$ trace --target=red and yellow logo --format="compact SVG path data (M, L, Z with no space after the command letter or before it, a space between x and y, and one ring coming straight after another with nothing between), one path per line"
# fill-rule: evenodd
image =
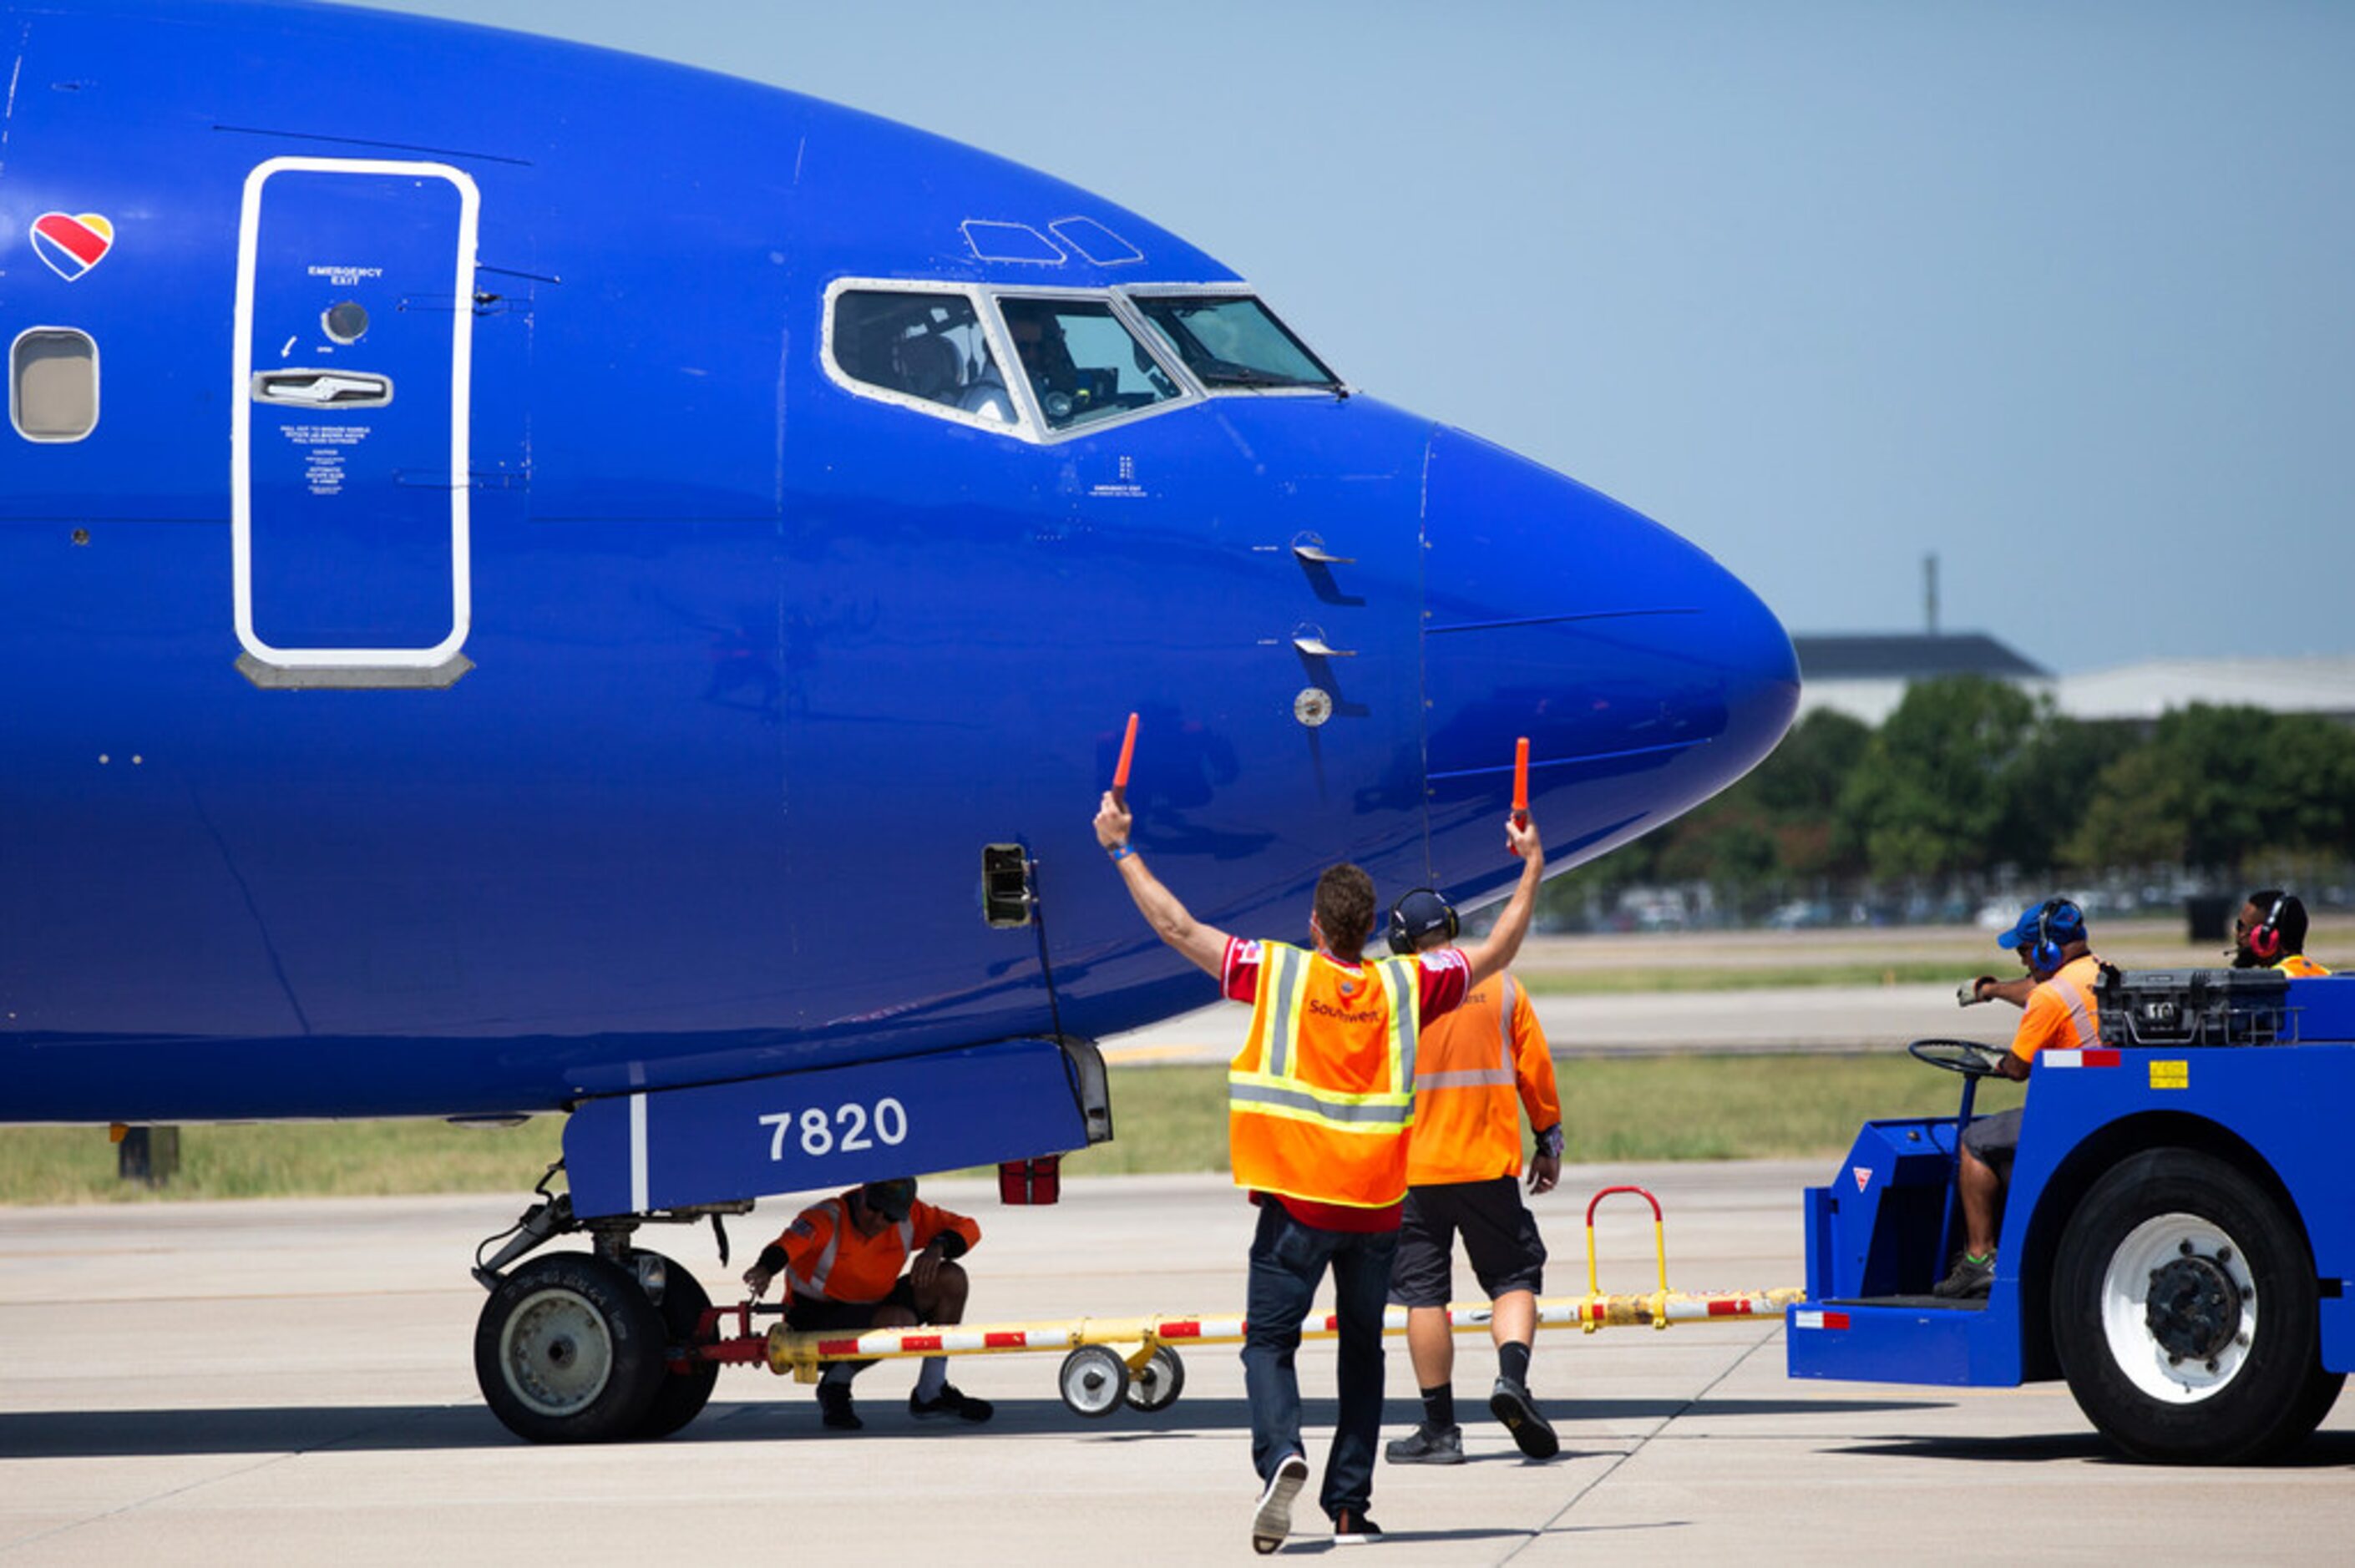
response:
M70 214L54 211L38 216L31 225L30 237L35 251L48 266L69 282L79 279L106 257L114 243L114 228L107 218L96 213Z

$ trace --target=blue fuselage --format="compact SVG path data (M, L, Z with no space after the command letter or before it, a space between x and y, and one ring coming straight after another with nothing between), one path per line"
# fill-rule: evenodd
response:
M1234 275L1171 234L1090 194L963 146L794 94L639 59L477 29L298 6L101 4L0 8L18 76L0 176L0 340L58 344L69 395L37 405L44 366L20 344L10 375L25 403L0 456L0 1121L498 1112L1044 1033L1051 1025L1036 933L983 924L982 846L1022 842L1036 855L1062 1030L1100 1036L1210 1001L1211 985L1152 938L1094 845L1088 822L1129 712L1143 715L1131 796L1144 853L1203 919L1244 934L1298 937L1317 871L1356 858L1388 895L1421 882L1476 898L1514 874L1500 835L1515 736L1531 737L1533 804L1554 864L1570 865L1659 824L1745 772L1783 733L1797 693L1788 640L1754 596L1696 549L1592 490L1367 396L1209 387L1165 366L1178 396L1103 424L1050 429L1037 403L997 429L863 393L828 367L828 291L847 279L1090 298L1160 284L1237 290ZM77 435L72 376L94 379L96 420Z

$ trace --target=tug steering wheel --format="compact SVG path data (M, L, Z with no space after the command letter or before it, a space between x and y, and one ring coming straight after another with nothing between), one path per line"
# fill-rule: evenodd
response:
M1996 1074L2008 1048L1977 1042L1941 1038L1916 1040L1906 1046L1910 1054L1922 1062L1976 1079Z

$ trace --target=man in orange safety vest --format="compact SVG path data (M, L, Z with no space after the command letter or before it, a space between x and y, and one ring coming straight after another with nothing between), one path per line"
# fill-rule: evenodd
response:
M1327 1267L1334 1273L1338 1338L1338 1411L1320 1498L1339 1545L1373 1540L1381 1532L1367 1515L1381 1416L1384 1310L1406 1186L1419 1031L1510 963L1527 932L1544 862L1535 827L1508 824L1508 847L1523 859L1519 881L1489 937L1469 948L1369 961L1362 953L1379 910L1370 877L1356 865L1333 866L1317 881L1309 927L1314 948L1237 938L1198 921L1146 866L1131 839L1132 817L1118 793L1105 792L1093 826L1137 907L1165 943L1220 980L1223 995L1254 1007L1247 1040L1230 1065L1230 1153L1236 1183L1251 1191L1260 1214L1250 1257L1244 1368L1260 1493L1251 1529L1255 1552L1274 1552L1289 1534L1292 1502L1310 1473L1302 1449L1300 1393L1294 1361L1305 1319Z
M1493 1308L1490 1326L1500 1365L1488 1406L1529 1458L1548 1459L1559 1453L1559 1440L1529 1393L1528 1378L1546 1248L1518 1183L1522 1171L1522 1113L1526 1108L1537 1146L1528 1179L1530 1193L1544 1193L1557 1185L1563 1136L1552 1059L1527 991L1506 972L1473 989L1464 1004L1427 1029L1416 1054L1416 1121L1391 1298L1408 1308L1408 1342L1424 1412L1417 1430L1386 1446L1391 1463L1457 1464L1465 1458L1453 1394L1454 1342L1446 1310L1453 1295L1452 1251L1457 1236ZM1427 951L1452 943L1459 931L1456 913L1433 890L1418 889L1403 896L1391 910L1389 944L1398 953Z
M821 1332L961 1321L969 1291L968 1276L955 1260L980 1240L979 1225L970 1218L918 1201L916 1180L906 1177L868 1182L805 1209L742 1277L756 1300L780 1273L787 1277L785 1326L796 1331ZM908 1408L916 1420L986 1422L994 1412L989 1402L965 1395L945 1381L946 1357L925 1357ZM872 1361L828 1363L816 1389L823 1424L832 1429L858 1429L865 1425L852 1406L850 1382Z

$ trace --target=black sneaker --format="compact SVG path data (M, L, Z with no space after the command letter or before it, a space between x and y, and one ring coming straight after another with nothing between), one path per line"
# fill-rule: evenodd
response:
M1977 1258L1966 1254L1958 1254L1949 1274L1933 1287L1932 1294L1938 1298L1953 1299L1984 1298L1990 1295L1994 1271L1994 1255Z
M1289 1533L1292 1502L1309 1477L1309 1467L1305 1458L1295 1452L1281 1459L1265 1485L1255 1510L1252 1530L1252 1544L1256 1553L1268 1554L1277 1552Z
M1380 1538L1382 1532L1380 1526L1370 1520L1362 1510L1344 1508L1336 1514L1333 1542L1336 1546L1369 1543Z
M1559 1452L1559 1440L1552 1428L1539 1411L1525 1386L1512 1378L1499 1377L1495 1384L1489 1404L1492 1414L1508 1427L1523 1454L1529 1458L1541 1460L1553 1458Z
M817 1386L816 1394L823 1424L827 1428L848 1430L861 1429L865 1424L853 1408L851 1390L848 1384L821 1382Z
M911 1415L919 1421L938 1421L954 1419L975 1424L987 1422L994 1413L994 1405L988 1401L963 1394L954 1385L944 1383L939 1393L928 1401L911 1393L908 1405Z
M1465 1462L1460 1428L1453 1425L1436 1431L1424 1424L1405 1436L1390 1442L1384 1450L1389 1462L1395 1464L1455 1465Z

